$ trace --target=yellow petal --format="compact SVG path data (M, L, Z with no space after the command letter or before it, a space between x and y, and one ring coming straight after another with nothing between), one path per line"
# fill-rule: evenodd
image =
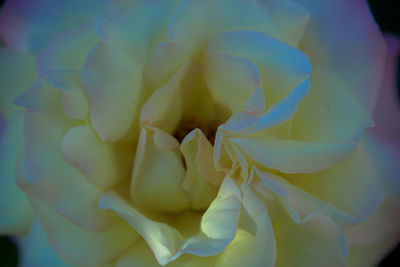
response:
M131 195L134 202L141 207L145 207L152 210L159 211L163 211L176 212L184 210L189 207L189 201L186 194L181 185L185 175L185 171L182 159L179 152L179 143L170 135L158 129L146 127L143 128L139 139L132 177L131 184Z

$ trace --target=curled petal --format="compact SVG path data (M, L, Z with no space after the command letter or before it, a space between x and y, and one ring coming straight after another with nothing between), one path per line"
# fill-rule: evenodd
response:
M164 223L156 222L149 219L136 210L128 203L114 193L107 193L99 199L99 207L106 209L110 209L114 211L133 227L146 241L152 250L159 264L164 265L175 260L183 254L191 254L204 257L215 255L221 253L231 242L235 235L241 208L241 193L235 183L228 177L226 177L220 188L218 195L204 214L201 220L199 233L188 238L184 238L181 233L174 228Z
M188 192L191 205L194 209L206 209L217 194L217 186L221 183L224 176L224 172L217 172L213 164L212 157L212 146L211 144L200 130L196 129L189 133L182 142L180 149L186 162L186 172L185 177L182 183L182 186L186 192Z
M248 30L257 31L274 37L282 41L296 46L299 37L304 29L308 19L308 15L305 9L291 1L267 1L269 2L253 0L245 2L238 0L223 0L218 2L207 0L201 1L187 0L181 2L170 21L168 27L168 33L169 41L161 43L155 48L145 72L145 80L152 84L158 84L172 74L174 70L204 45L204 43L217 34L228 31L237 30ZM295 25L293 31L289 31L283 30L289 21L293 22L291 26ZM268 11L270 7L274 11L270 13ZM279 13L281 15L272 15Z
M142 129L139 139L134 165L131 183L131 195L133 200L138 206L153 210L175 212L185 210L189 205L189 201L186 194L181 185L184 178L185 172L184 166L179 151L179 143L170 135L158 129L146 127Z

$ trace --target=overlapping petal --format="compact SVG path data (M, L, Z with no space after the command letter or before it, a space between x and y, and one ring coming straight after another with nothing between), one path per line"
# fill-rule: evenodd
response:
M99 202L99 206L104 209L110 209L114 211L133 227L146 241L152 250L158 262L162 265L164 265L178 258L183 254L191 254L205 257L215 255L222 252L229 244L233 239L235 235L241 208L241 193L235 183L227 176L223 182L217 196L203 215L201 220L199 232L192 236L188 237L184 236L176 229L164 223L158 222L151 220L132 207L131 204L114 193L107 193L100 198Z
M372 111L375 103L378 90L382 77L385 58L385 43L382 35L368 7L368 3L362 0L345 0L324 2L316 0L296 0L296 2L306 8L310 13L310 19L299 47L310 57L313 66L321 65L337 73L355 97L368 111Z
M40 52L43 47L58 34L67 30L88 22L93 22L95 17L108 0L96 0L84 1L76 0L57 2L50 0L42 0L33 2L29 0L7 0L1 10L0 17L0 34L7 46L19 51L36 53Z

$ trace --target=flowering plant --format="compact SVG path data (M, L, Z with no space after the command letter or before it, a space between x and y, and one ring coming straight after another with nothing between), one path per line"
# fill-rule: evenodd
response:
M324 2L313 0L138 0L87 1L10 0L5 3L0 14L0 32L5 45L0 51L0 66L2 131L0 151L1 165L0 232L28 236L20 240L23 265L84 266L314 266L366 266L375 264L398 240L400 229L396 224L400 193L398 157L400 152L397 103L387 104L394 87L392 76L394 54L398 52L398 39L388 36L388 54L385 40L376 25L364 0L343 0Z

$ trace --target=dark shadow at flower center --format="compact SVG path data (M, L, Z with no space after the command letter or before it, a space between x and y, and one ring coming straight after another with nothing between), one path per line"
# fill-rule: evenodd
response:
M219 123L215 121L215 122L204 123L197 119L193 118L191 119L186 119L182 121L181 122L176 130L173 135L177 140L181 143L185 137L187 135L192 131L195 129L200 129L206 137L210 142L212 144L214 144L216 131L219 125Z

